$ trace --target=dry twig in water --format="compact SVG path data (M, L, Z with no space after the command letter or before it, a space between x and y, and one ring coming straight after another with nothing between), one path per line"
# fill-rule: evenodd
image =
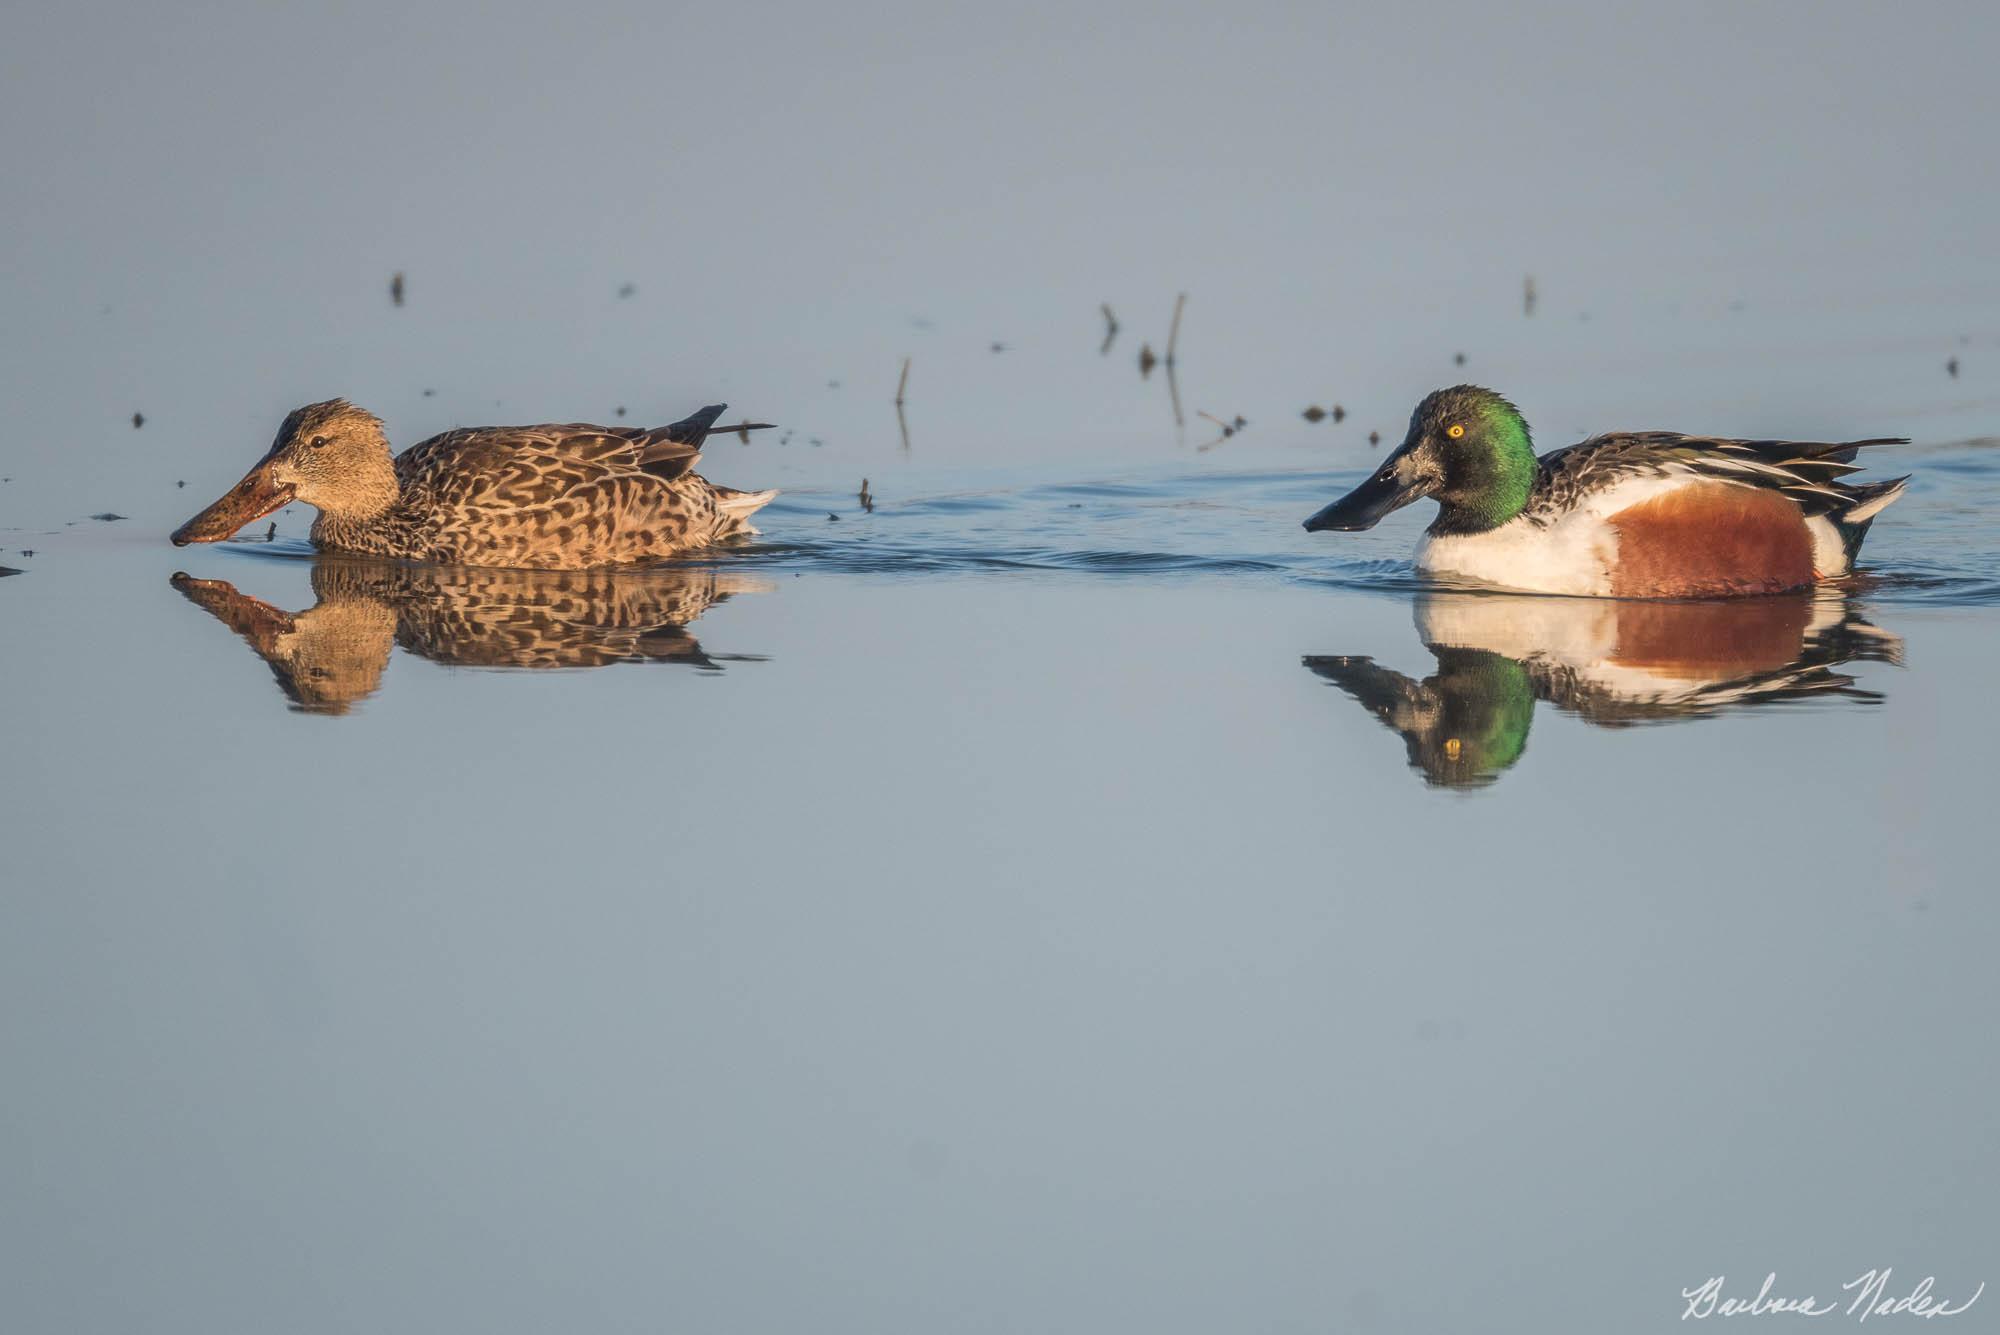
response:
M1226 421L1199 409L1197 415L1217 425L1221 434L1214 440L1205 443L1197 447L1199 452L1205 452L1219 445L1247 426L1247 420L1239 414L1234 417L1233 421Z

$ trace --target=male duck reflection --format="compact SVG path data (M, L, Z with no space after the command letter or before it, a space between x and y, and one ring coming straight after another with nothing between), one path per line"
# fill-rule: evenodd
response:
M1873 518L1903 493L1906 477L1861 486L1841 483L1862 446L1907 443L1897 438L1828 443L1708 438L1658 432L1599 435L1537 459L1528 426L1514 405L1490 389L1465 384L1429 394L1415 409L1405 440L1364 483L1304 521L1307 530L1365 530L1402 505L1433 495L1441 508L1417 550L1418 569L1528 592L1644 598L1701 597L1772 593L1803 588L1848 574Z
M1421 595L1415 603L1418 632L1437 662L1437 672L1420 682L1362 656L1306 656L1304 665L1347 693L1406 740L1410 764L1436 786L1466 787L1490 783L1521 757L1537 699L1604 727L1708 715L1734 708L1824 696L1869 702L1881 698L1834 668L1851 660L1901 662L1902 641L1864 621L1842 595L1823 591L1764 599L1696 602L1592 601L1451 593Z
M721 662L755 657L707 654L684 627L731 594L769 588L760 582L709 570L672 568L562 572L422 566L360 560L325 559L315 563L311 577L317 605L295 615L241 593L226 582L174 574L172 586L234 630L267 662L285 695L305 712L339 714L378 689L394 643L419 656L453 666L541 668L594 667L625 661L671 662L719 671Z
M580 570L665 556L752 532L748 518L777 494L717 487L691 471L724 405L712 406L671 425L648 429L571 424L458 429L429 438L392 458L380 418L337 398L301 408L287 416L267 454L235 487L172 534L174 545L218 541L296 498L319 509L310 537L322 549L440 563Z

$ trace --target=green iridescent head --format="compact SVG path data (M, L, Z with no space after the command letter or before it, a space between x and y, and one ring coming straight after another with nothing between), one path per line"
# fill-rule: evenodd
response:
M1536 478L1537 462L1528 425L1517 408L1500 394L1480 386L1463 385L1432 392L1415 408L1405 440L1365 482L1304 522L1308 531L1368 529L1392 511L1429 495L1440 503L1440 513L1430 530L1437 533L1472 533L1493 529L1517 517L1527 504Z

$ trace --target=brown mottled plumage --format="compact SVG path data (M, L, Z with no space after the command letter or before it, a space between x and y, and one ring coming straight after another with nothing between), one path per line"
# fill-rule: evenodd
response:
M380 419L338 398L300 408L287 417L267 455L236 487L173 534L174 544L217 541L296 498L321 510L311 538L322 549L446 564L580 570L667 556L751 532L747 518L777 493L748 493L715 485L691 471L724 405L709 407L680 422L652 429L575 424L466 428L435 435L392 458Z
M286 696L307 713L340 713L377 690L395 644L417 656L453 666L505 668L582 668L634 661L673 662L714 670L721 666L684 627L733 593L765 590L767 584L711 569L677 568L549 571L437 566L337 557L316 561L311 577L317 605L293 614L240 592L227 582L174 575L173 587L238 633L270 667Z

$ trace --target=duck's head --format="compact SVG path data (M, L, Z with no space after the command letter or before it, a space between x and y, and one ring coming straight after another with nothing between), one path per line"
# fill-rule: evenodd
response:
M1405 439L1364 483L1304 521L1307 531L1369 529L1392 511L1428 495L1441 505L1437 531L1476 532L1497 527L1516 517L1527 504L1538 466L1529 429L1518 409L1500 394L1479 386L1463 385L1432 392L1414 410Z
M330 514L363 518L378 513L395 500L397 488L391 455L380 419L340 398L298 408L286 418L267 454L226 494L181 526L171 537L175 546L226 539L243 526L297 499Z

